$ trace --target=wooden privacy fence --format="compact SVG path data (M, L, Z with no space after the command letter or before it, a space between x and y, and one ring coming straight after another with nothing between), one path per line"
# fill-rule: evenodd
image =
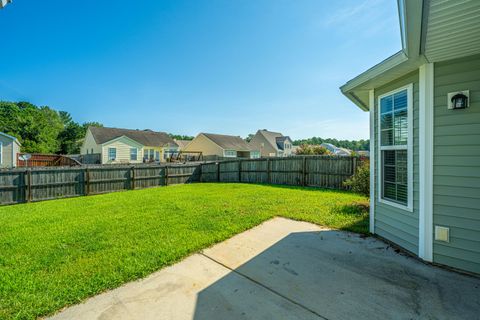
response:
M121 165L80 167L54 167L5 170L0 170L0 204L10 204L106 193L123 190L129 190L194 182L233 182L274 184L318 187L338 189L346 189L343 182L355 173L359 160L353 157L319 156L305 156L300 157L233 160L213 163L166 165L148 165L126 166Z
M123 190L141 189L150 187L186 183L200 180L200 164L195 164L177 166L173 165L169 166L159 165L137 166L104 166L98 167L48 168L17 169L0 171L0 204L11 204L88 195L106 193Z
M40 154L30 154L31 158L28 160L23 160L21 157L26 153L18 153L16 162L18 167L43 167L58 166L56 167L65 166L78 166L82 164L76 160L64 155Z
M339 189L346 189L343 182L354 174L358 165L359 159L355 157L325 156L306 156L302 157L274 158L269 158L227 161L215 163L202 164L201 182L233 182L277 184L299 186L306 186Z

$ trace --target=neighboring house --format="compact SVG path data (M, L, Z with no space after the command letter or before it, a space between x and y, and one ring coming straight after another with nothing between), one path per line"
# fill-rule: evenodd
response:
M250 141L249 144L252 149L260 151L261 157L280 157L289 156L293 154L293 148L292 141L289 137L277 132L272 132L265 129L261 130L258 130L254 136Z
M17 138L4 133L0 132L0 168L12 168L16 167L16 159L17 155L20 151L21 145Z
M204 133L200 133L185 147L184 152L202 152L203 157L208 156L248 158L257 158L260 156L259 152L251 148L241 137L237 136Z
M177 145L178 145L179 149L179 151L183 151L186 147L192 140L178 140L176 139L174 140Z
M131 163L154 162L165 162L173 153L178 152L178 146L168 134L163 132L156 132L149 130L135 130L114 128L98 127L89 127L81 150L81 155L92 154L100 154L101 164L114 163Z
M346 83L340 90L361 109L370 112L371 178L370 231L399 245L424 260L480 274L480 1L408 0L399 0L402 50Z
M351 151L345 148L341 148L329 143L322 143L321 146L328 150L331 154L339 156L349 156L351 155Z
M12 2L12 0L0 0L0 9L1 9L7 5L7 4Z

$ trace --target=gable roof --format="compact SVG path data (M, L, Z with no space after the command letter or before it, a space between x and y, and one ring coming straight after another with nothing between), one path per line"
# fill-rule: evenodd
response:
M117 138L124 136L137 142L145 146L164 146L170 144L177 145L174 141L167 133L161 132L157 132L149 130L136 130L115 128L101 127L88 127L93 136L97 144L102 144Z
M459 1L427 0L397 0L399 15L402 47L400 51L352 79L340 88L343 94L363 110L369 110L369 91L383 85L419 68L422 64L448 60L480 53L480 37L478 37L478 28L480 28L480 1Z
M272 147L276 150L283 150L283 144L287 139L291 141L290 137L288 136L283 136L283 134L276 132L269 131L264 129L265 130L258 130L259 133L264 136L264 137Z
M237 136L226 135L206 133L200 133L225 150L246 151L251 151L251 149L247 143L241 137Z
M8 138L12 139L17 145L21 146L20 142L19 141L16 137L10 135L2 132L0 132L0 136L1 135Z
M180 140L174 139L175 143L182 149L186 147L192 140Z

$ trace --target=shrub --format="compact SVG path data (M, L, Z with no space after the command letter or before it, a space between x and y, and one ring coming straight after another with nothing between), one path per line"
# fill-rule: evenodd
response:
M353 192L368 196L370 195L370 171L369 160L359 162L361 163L357 168L356 172L353 176L344 182L344 185L350 188Z
M303 144L297 149L296 154L299 155L327 155L331 153L325 148L319 145L315 145L313 146L305 144Z

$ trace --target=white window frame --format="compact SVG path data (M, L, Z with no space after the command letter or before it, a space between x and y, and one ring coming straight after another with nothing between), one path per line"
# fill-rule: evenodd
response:
M130 161L137 161L138 159L138 148L130 148ZM132 151L135 150L135 159L132 159Z
M229 157L233 158L237 157L237 153L236 150L224 150L224 157ZM227 153L231 152L232 154L230 155Z
M411 212L413 212L413 168L414 170L413 161L413 83L412 83L381 95L377 99L377 140L378 156L377 160L378 172L378 199L379 203L387 204L388 205ZM407 133L408 131L407 146L396 145L392 146L381 146L381 111L380 100L383 98L405 90L407 90L407 124L408 126ZM408 201L406 206L387 199L382 198L383 190L383 178L382 151L387 150L407 150L407 168L408 172L407 175Z
M117 152L117 148L115 147L108 147L107 152L108 152L107 157L108 155L108 161L114 161L116 160ZM110 150L114 150L115 152L115 157L112 159L110 156Z

